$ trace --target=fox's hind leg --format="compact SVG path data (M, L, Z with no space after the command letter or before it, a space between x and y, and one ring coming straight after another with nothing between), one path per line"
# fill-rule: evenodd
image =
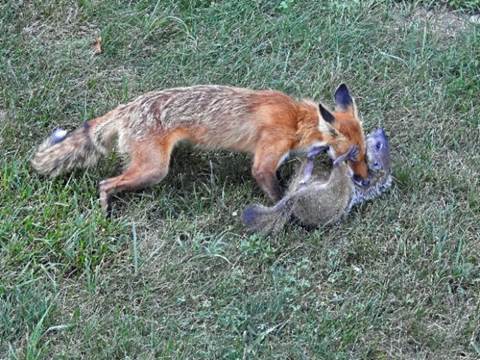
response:
M109 198L115 193L128 190L134 190L159 183L168 173L172 149L179 138L173 134L169 135L155 137L146 141L136 142L129 147L133 150L130 153L130 163L126 169L121 175L103 180L99 185L100 199L102 209L108 213Z

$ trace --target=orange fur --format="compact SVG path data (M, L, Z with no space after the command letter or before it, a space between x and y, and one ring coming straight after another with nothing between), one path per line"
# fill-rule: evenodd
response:
M45 146L39 150L31 163L40 173L58 175L63 170L69 170L78 158L105 153L113 147L113 141L117 141L117 150L129 157L130 163L121 175L100 182L100 195L102 206L106 209L110 195L119 191L128 190L157 183L163 179L168 172L172 149L178 141L185 140L209 148L219 148L250 153L254 156L252 173L261 188L272 200L278 200L281 195L275 173L283 158L291 151L307 151L311 146L330 145L338 156L344 154L352 144L359 145L360 158L351 165L354 171L362 177L366 177L365 150L362 128L355 111L338 111L333 113L336 121L329 125L321 116L318 105L308 100L297 101L280 92L268 90L257 91L245 89L213 85L171 89L146 94L125 105L121 105L104 115L88 122L83 129L77 130L76 138L69 137L49 147ZM73 147L83 142L90 153L84 155L71 152ZM69 161L68 167L58 160L60 154ZM91 162L83 161L90 166Z
M339 144L338 151L339 155L345 153L350 145L356 145L360 151L356 161L350 161L350 166L354 174L358 175L362 178L367 178L368 174L368 168L366 160L366 149L363 131L361 124L353 110L352 111L342 112L333 112L335 119L334 127L347 139L347 141Z

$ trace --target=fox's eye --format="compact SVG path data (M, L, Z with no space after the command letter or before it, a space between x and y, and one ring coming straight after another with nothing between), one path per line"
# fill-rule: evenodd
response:
M382 143L381 142L377 142L376 145L376 149L379 150L382 148Z

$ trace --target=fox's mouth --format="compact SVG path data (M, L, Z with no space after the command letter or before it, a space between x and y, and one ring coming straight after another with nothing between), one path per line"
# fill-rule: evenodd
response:
M353 175L352 179L355 185L364 188L368 187L370 184L370 177L371 179L370 173L366 179L364 179L358 175L354 174L356 175Z

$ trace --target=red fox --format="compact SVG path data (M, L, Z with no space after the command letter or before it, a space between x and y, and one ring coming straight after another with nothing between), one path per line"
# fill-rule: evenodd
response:
M289 153L329 147L332 153L339 156L347 152L351 144L359 148L357 159L349 163L359 180L367 181L368 170L365 158L365 139L355 104L346 85L341 84L335 92L336 109L333 113L325 107L308 100L298 101L281 92L269 90L254 90L227 86L205 85L169 89L147 93L126 104L120 105L104 115L88 121L81 127L69 133L59 128L40 145L32 160L32 167L41 174L56 176L77 167L86 167L94 165L101 155L107 154L115 145L118 152L129 157L130 162L122 174L100 181L99 188L102 209L107 210L110 196L116 192L135 189L158 183L167 175L172 151L176 143L183 140L211 149L227 149L253 154L252 174L263 191L273 200L279 200L281 193L276 176L276 170Z

